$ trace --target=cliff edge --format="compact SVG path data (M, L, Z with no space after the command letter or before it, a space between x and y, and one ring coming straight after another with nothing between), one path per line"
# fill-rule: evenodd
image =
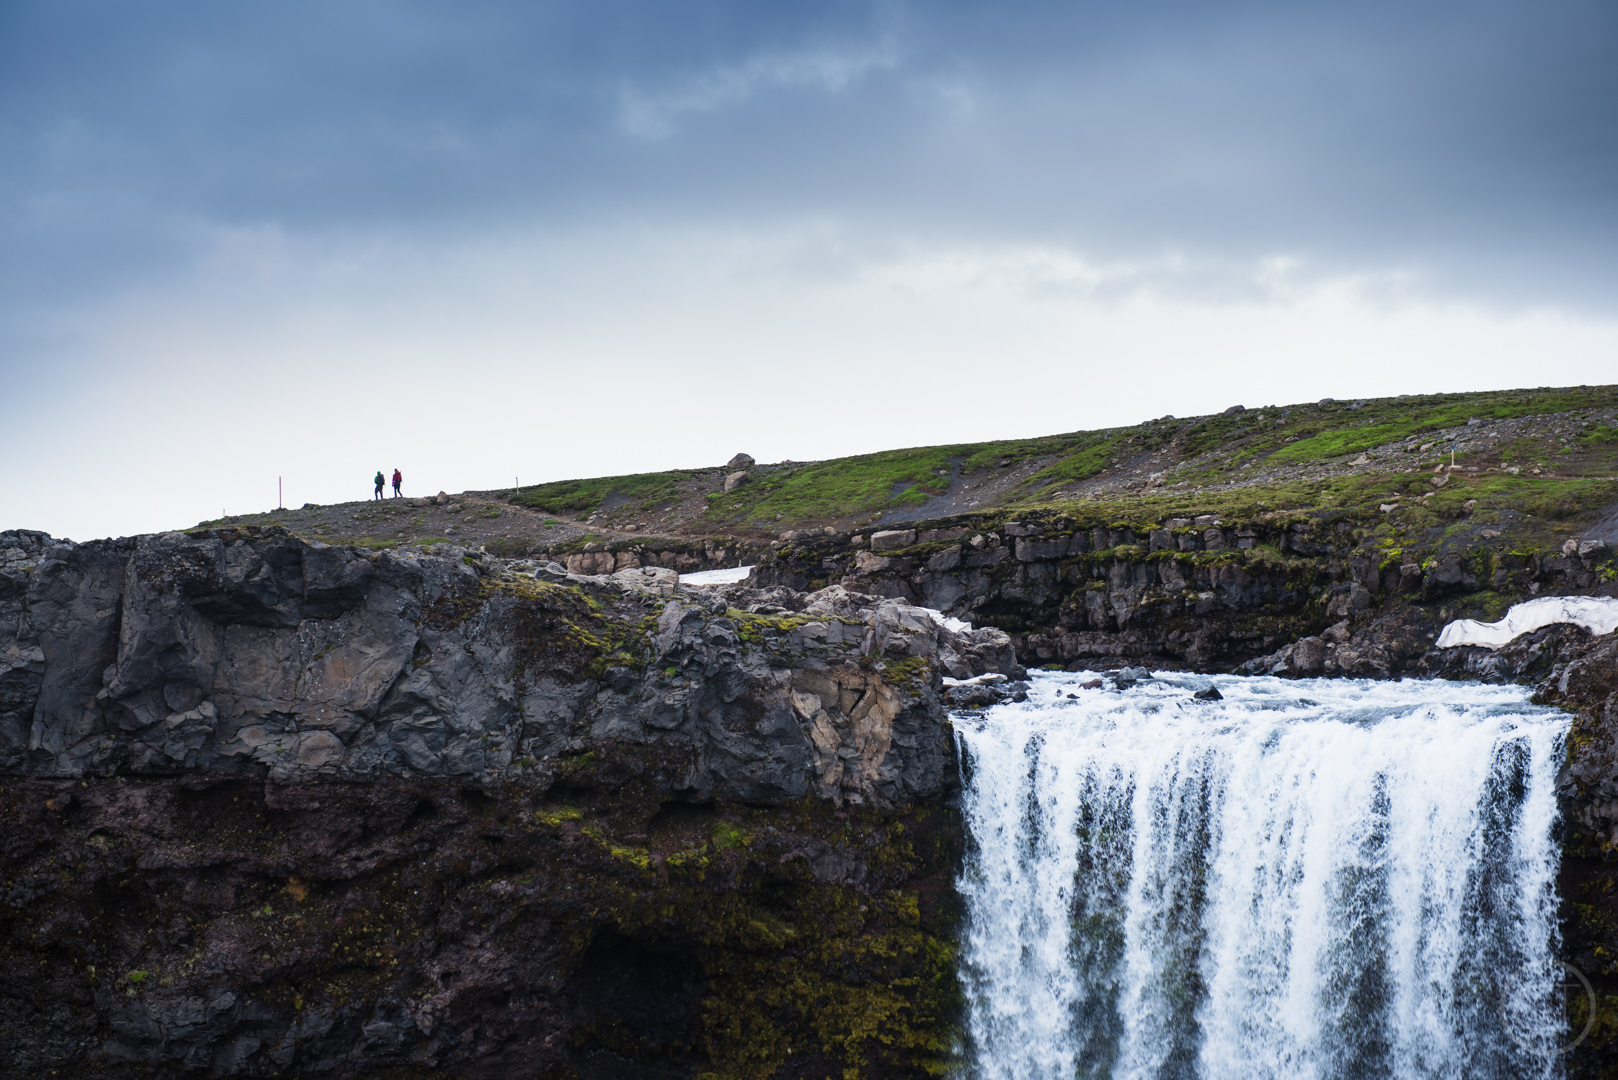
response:
M672 570L642 567L599 577L447 547L426 556L305 543L277 529L229 529L73 544L28 532L0 533L0 874L0 1073L69 1076L269 1075L502 1077L928 1075L949 1066L959 1017L952 876L962 838L945 796L956 780L941 678L1019 672L1006 634L970 629L904 602L846 591L683 587Z

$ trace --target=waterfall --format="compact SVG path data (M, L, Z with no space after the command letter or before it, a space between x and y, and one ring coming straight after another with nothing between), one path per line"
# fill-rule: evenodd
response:
M1193 700L1206 677L1166 675L1123 692L1078 687L1089 676L1040 673L1033 677L1027 701L956 718L970 850L959 882L968 912L961 956L974 1075L985 1080L1094 1078L1172 1080L1558 1077L1562 1026L1556 909L1555 779L1568 722L1560 713L1532 706L1522 688L1457 683L1217 678L1223 701Z

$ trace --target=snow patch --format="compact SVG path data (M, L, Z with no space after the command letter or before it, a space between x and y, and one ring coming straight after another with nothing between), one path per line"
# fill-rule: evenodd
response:
M1007 676L1000 673L988 673L966 679L957 679L945 676L942 681L946 688L955 687L984 685L1007 680Z
M974 629L971 622L948 616L936 609L928 608L919 608L918 610L926 613L934 622L945 630L954 633L970 633Z
M1574 623L1600 636L1618 630L1618 599L1595 597L1545 597L1514 605L1503 619L1494 623L1483 623L1473 620L1459 620L1449 623L1438 638L1437 646L1441 649L1471 644L1497 650L1522 634L1556 623Z
M750 565L734 568L712 570L681 574L679 580L681 584L700 586L718 585L739 583L747 579L754 566Z

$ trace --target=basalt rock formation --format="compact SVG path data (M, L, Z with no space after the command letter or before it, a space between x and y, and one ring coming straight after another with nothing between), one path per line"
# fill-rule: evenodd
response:
M1598 587L1612 569L1608 549L1378 559L1332 521L1172 522L1157 528L1079 529L1055 515L983 527L964 521L855 538L815 531L778 544L748 584L694 589L634 550L576 552L567 567L439 545L435 554L330 548L271 529L212 530L73 545L36 533L0 533L0 907L0 1074L78 1076L720 1077L921 1076L948 1070L959 1041L954 877L963 837L949 798L957 776L945 707L986 705L997 693L976 685L942 694L943 676L1022 675L1013 646L1034 662L1076 667L1138 662L1289 675L1418 675L1527 681L1576 714L1563 786L1565 953L1606 992L1618 992L1618 787L1618 645L1568 626L1547 627L1498 650L1431 648L1450 601L1488 586L1497 598ZM1573 1076L1602 1076L1618 1024L1601 1005L1594 1034L1569 1060ZM1012 631L968 630L947 615L991 621Z
M1536 700L1573 711L1566 764L1558 780L1564 855L1558 885L1562 901L1563 956L1589 984L1568 979L1569 1030L1578 1039L1567 1059L1569 1078L1605 1078L1618 1074L1618 635L1594 636L1577 627L1557 626L1527 635L1498 652L1495 663L1520 677L1541 673Z
M1586 591L1613 580L1613 549L1597 541L1550 553L1474 550L1418 553L1384 550L1370 543L1354 521L1325 514L1268 515L1232 524L1214 518L1172 519L1150 526L1080 527L1071 517L1042 511L1011 522L948 519L864 536L804 536L784 545L754 571L755 581L803 589L837 582L851 590L903 599L1006 629L1024 662L1078 668L1136 663L1296 676L1348 675L1386 678L1429 673L1434 637L1454 614L1449 605L1482 596L1502 612L1510 601L1541 593Z
M638 567L597 577L455 549L414 557L310 544L275 530L222 530L70 545L36 533L0 533L0 803L9 823L1 850L0 1071L13 1075L666 1076L924 1075L947 1062L959 1003L951 950L956 819L942 801L956 777L940 678L1020 672L1004 633L968 630L907 603L847 591L680 587L672 571Z

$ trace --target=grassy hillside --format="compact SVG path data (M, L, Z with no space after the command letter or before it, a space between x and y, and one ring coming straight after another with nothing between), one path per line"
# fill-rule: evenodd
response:
M1546 543L1618 513L1618 387L1601 386L1388 398L1261 407L1188 418L1166 417L1133 426L1009 440L901 449L821 461L754 465L742 487L723 491L727 467L712 467L572 480L454 497L447 505L387 500L238 517L208 525L274 523L328 542L497 544L500 551L563 549L633 537L774 539L790 531L824 527L848 533L917 520L967 516L998 520L1044 507L1077 520L1138 520L1215 513L1238 519L1264 513L1339 510L1371 524L1390 546L1435 534L1464 513L1471 524Z
M1342 471L1357 454L1408 442L1414 450L1398 463L1406 469L1446 462L1453 447L1458 464L1482 462L1484 468L1555 475L1544 483L1503 482L1500 490L1519 503L1600 499L1593 489L1580 494L1550 492L1565 481L1611 476L1618 461L1618 387L1605 386L1389 398L1268 407L1185 419L1165 418L1134 426L1023 439L914 448L821 461L755 466L747 484L732 492L719 491L723 470L694 470L559 482L523 488L516 502L547 513L636 524L654 531L664 519L720 532L787 529L826 524L848 526L988 508L1041 504L1055 499L1239 486L1277 488L1268 501L1320 497L1289 489L1302 480ZM1498 430L1499 421L1523 420L1507 445L1475 446L1474 430Z

